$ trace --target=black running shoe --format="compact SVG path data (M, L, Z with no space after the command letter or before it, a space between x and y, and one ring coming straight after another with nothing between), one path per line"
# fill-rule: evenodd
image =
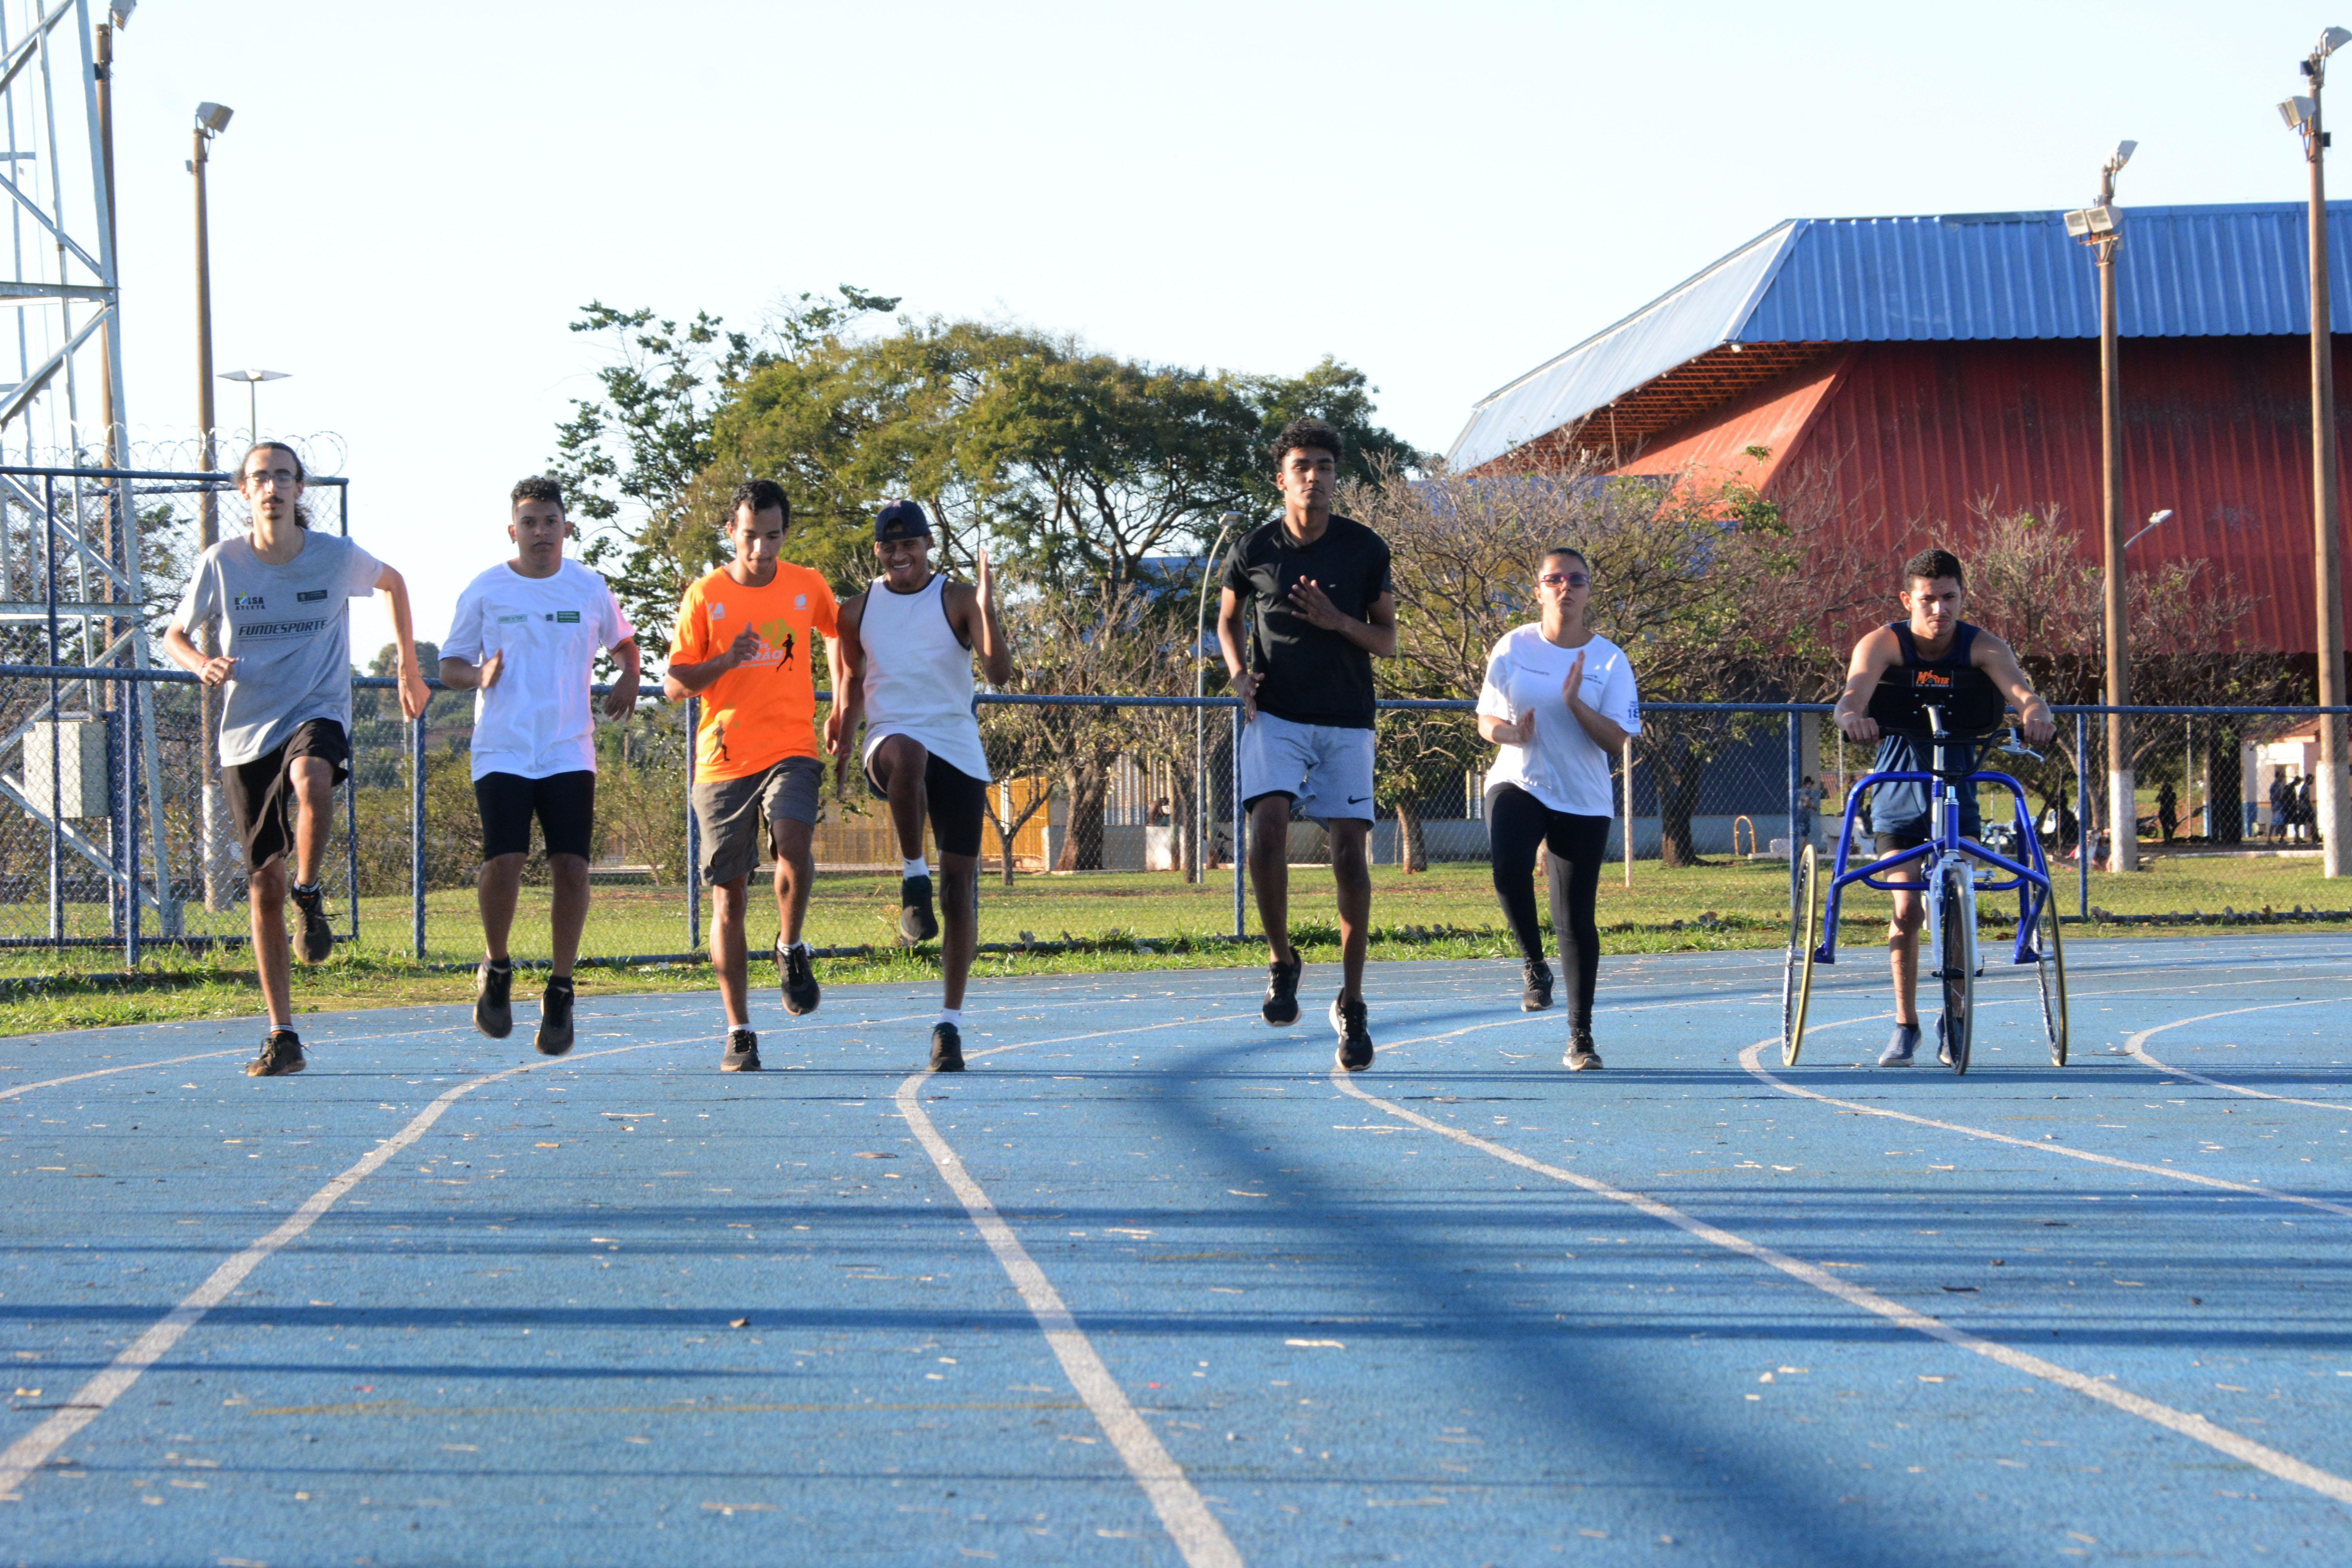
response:
M285 1076L302 1072L307 1065L299 1037L291 1029L278 1028L271 1031L266 1038L259 1054L246 1068L247 1075L257 1077Z
M543 993L541 1019L534 1041L535 1047L540 1054L551 1057L562 1056L571 1049L574 1040L573 1008L575 991L573 982L568 978L552 978Z
M1374 1059L1374 1046L1368 1030L1366 1005L1360 998L1350 1003L1342 995L1335 998L1328 1012L1329 1022L1340 1040L1336 1052L1337 1064L1349 1072L1360 1072L1369 1068Z
M780 944L777 953L783 1003L788 1014L797 1016L814 1012L820 1005L821 990L813 972L812 954L803 946L784 947Z
M1524 987L1521 1000L1523 1012L1544 1011L1552 1005L1554 977L1547 963L1540 959L1523 961Z
M936 1023L931 1033L929 1063L931 1070L939 1072L960 1072L966 1068L958 1025L941 1020Z
M332 952L333 934L325 914L322 888L313 887L306 890L299 888L291 889L291 897L300 914L301 929L295 951L305 964L315 964L325 961Z
M510 992L513 971L510 963L500 965L485 959L477 970L477 997L474 1006L474 1020L479 1032L492 1039L503 1039L510 1034L512 1027Z
M729 1033L727 1047L721 1064L721 1071L731 1072L761 1070L756 1033L750 1028L731 1028Z
M1563 1058L1563 1065L1573 1071L1603 1069L1604 1065L1596 1048L1589 1026L1572 1029L1570 1044Z
M1262 1015L1268 1025L1281 1026L1296 1024L1301 1015L1296 993L1303 970L1303 961L1295 956L1287 965L1278 963L1269 963L1269 978L1265 999L1262 1006Z
M898 928L903 940L910 946L937 938L940 929L933 906L933 884L930 876L903 878Z

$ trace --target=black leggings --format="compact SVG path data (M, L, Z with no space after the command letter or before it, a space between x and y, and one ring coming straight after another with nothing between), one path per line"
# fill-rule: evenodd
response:
M1571 1026L1590 1027L1600 947L1594 911L1598 879L1606 850L1611 817L1557 812L1516 785L1505 785L1493 794L1489 812L1490 850L1494 888L1524 959L1540 962L1544 950L1530 875L1538 843L1549 847L1548 877L1550 910L1572 1008Z

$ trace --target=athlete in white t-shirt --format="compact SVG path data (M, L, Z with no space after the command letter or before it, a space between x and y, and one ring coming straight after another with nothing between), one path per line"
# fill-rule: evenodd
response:
M902 500L887 504L877 516L876 549L883 572L866 591L840 606L834 708L827 721L827 742L836 761L836 788L843 787L858 725L865 721L864 769L872 795L887 800L905 863L900 899L900 933L911 945L939 933L942 922L943 1007L931 1033L929 1064L934 1070L961 1071L964 1066L960 1033L961 1001L977 940L978 864L989 770L972 709L974 653L992 684L1009 683L1015 667L1000 620L984 548L978 557L975 585L951 581L930 566L931 526L919 503ZM940 854L940 918L931 916L932 887L921 837L927 816Z
M508 531L517 555L478 575L460 595L440 659L439 676L447 688L477 692L471 752L473 782L483 830L483 861L477 886L487 954L478 970L475 1022L484 1035L503 1039L511 1030L511 963L507 947L535 815L541 827L552 888L552 976L545 991L535 1047L542 1054L560 1057L574 1041L572 971L590 899L596 763L590 688L598 650L610 650L622 671L604 704L607 718L624 722L635 710L641 661L633 626L599 573L562 555L572 531L557 480L531 475L512 487Z
M1563 1061L1572 1071L1601 1068L1590 1028L1599 948L1594 900L1612 811L1610 761L1640 729L1636 682L1623 650L1584 626L1591 572L1580 552L1560 547L1543 556L1536 581L1542 619L1507 632L1493 648L1477 707L1480 733L1501 748L1486 785L1492 869L1496 893L1524 957L1523 1008L1533 1012L1551 1005L1552 977L1545 960L1528 872L1538 844L1546 846L1550 909L1570 992L1570 1044Z

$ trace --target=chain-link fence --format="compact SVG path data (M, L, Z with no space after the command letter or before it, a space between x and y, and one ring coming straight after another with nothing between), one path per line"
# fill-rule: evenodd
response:
M982 858L982 942L1009 945L1241 936L1256 929L1255 909L1235 856L1248 831L1236 808L1238 709L1230 699L987 696L977 709L992 770ZM247 927L245 868L203 747L200 689L182 672L0 667L0 951L242 942ZM2131 855L2115 854L2105 715L2070 709L2040 758L2004 751L1984 761L2020 778L2070 917L2134 921L2352 916L2352 900L2325 880L2308 788L2318 763L2318 714L2306 710L2134 710L2126 724L2135 811ZM1787 917L1791 845L1835 846L1845 796L1873 759L1840 736L1821 707L1653 705L1612 775L1614 811L1600 897L1603 928L1775 927ZM470 780L471 699L437 689L423 721L404 720L392 679L354 678L353 763L322 875L340 936L366 949L456 963L478 954L479 824ZM1488 747L1468 703L1385 702L1379 721L1374 922L1391 930L1500 931L1486 833ZM687 957L700 948L708 907L689 891L697 843L688 807L694 708L646 700L627 724L601 724L593 900L583 956L604 963ZM853 766L840 789L828 783L806 937L822 950L893 943L899 851L885 809ZM1324 830L1298 820L1287 831L1293 923L1335 922ZM514 931L519 957L546 955L549 892L543 855L533 852ZM1986 838L2016 848L2013 808L1988 794ZM754 875L753 950L770 935L766 868ZM1848 906L1858 922L1881 918L1866 900Z

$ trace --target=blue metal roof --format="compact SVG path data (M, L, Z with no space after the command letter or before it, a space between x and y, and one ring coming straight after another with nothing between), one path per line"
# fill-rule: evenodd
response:
M1650 304L1481 400L1447 457L1455 468L1475 467L1593 411L1702 353L1727 342L1950 341L2097 337L2097 276L2087 248L2065 236L2063 212L2048 211L1790 221L1777 226ZM2278 203L2122 209L2124 240L2117 253L2118 331L2126 337L2307 334L2307 206ZM2331 321L2352 321L2352 203L2330 204Z

